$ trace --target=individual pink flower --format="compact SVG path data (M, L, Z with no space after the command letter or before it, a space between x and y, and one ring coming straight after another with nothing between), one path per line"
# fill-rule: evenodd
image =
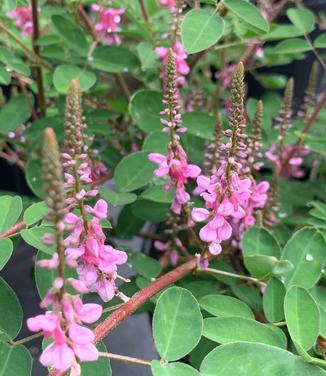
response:
M118 34L121 30L119 26L121 19L121 15L123 15L125 11L124 8L104 8L94 3L91 7L92 13L97 13L96 16L97 20L94 27L95 31L97 35L105 44L112 45L118 45L122 43Z
M7 16L12 19L15 20L15 25L20 29L23 36L30 36L34 33L33 32L32 7L30 6L26 8L22 7L18 7L15 9L7 13Z

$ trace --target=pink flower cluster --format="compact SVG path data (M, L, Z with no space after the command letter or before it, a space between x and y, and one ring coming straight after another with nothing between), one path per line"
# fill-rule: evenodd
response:
M264 154L273 164L276 169L284 176L288 178L292 177L297 178L302 178L305 173L301 166L303 162L303 157L309 153L309 149L306 147L300 147L297 149L292 157L290 157L293 153L294 145L287 145L283 147L282 152L280 157L277 153L277 145L273 144L271 148Z
M115 280L117 277L117 266L123 264L127 261L127 257L126 253L118 250L109 245L105 245L105 236L102 228L101 221L107 218L108 205L103 199L99 199L93 207L83 204L84 197L94 197L99 193L95 188L87 192L84 188L73 194L66 200L69 205L77 203L83 205L85 211L89 214L90 218L86 221L72 212L68 213L65 218L66 229L71 233L64 241L66 261L68 266L77 268L79 280L71 280L70 282L76 290L83 293L90 292L97 292L104 302L111 300L114 296L116 292ZM86 154L83 154L78 157L82 162L77 168L78 179L85 184L89 184L93 182L91 169L88 162L89 160ZM66 181L65 189L73 191L75 185L75 177L70 172L65 173ZM71 169L76 163L69 154L64 153L64 166Z
M170 209L176 214L180 214L182 206L186 204L190 200L190 196L186 191L186 186L188 178L195 178L200 174L201 170L198 166L192 164L188 164L187 156L181 145L177 142L176 146L170 144L167 156L157 153L149 153L149 160L155 163L159 164L159 166L154 172L156 176L160 177L169 176L169 181L165 186L165 190L168 191L175 187L176 189L175 196Z
M183 86L186 81L185 77L190 71L189 67L186 60L187 58L187 54L183 46L178 40L173 42L172 47L175 57L176 68L177 76L177 85ZM156 47L155 51L157 55L164 65L166 65L168 60L168 48L164 47ZM164 79L164 75L160 78Z
M35 332L42 331L45 338L54 340L53 342L45 348L40 358L41 364L47 367L53 367L60 372L65 372L70 370L70 376L79 376L81 373L79 361L94 361L98 359L98 351L94 344L94 332L88 328L83 326L82 323L92 324L102 316L102 308L100 305L91 303L84 305L79 296L73 296L65 293L61 300L56 300L55 289L50 290L46 297L42 302L41 306L53 305L53 310L41 315L36 316L27 320L27 325L30 330ZM63 282L58 278L54 283L57 288L61 286Z
M121 44L121 40L118 34L121 30L119 26L121 19L121 17L125 12L124 8L104 8L97 4L93 4L91 7L92 12L94 13L97 19L94 28L97 35L99 39L103 41L103 43L110 45L117 45Z
M248 178L241 178L236 174L232 174L229 183L226 177L226 169L227 165L224 161L215 175L211 177L207 177L202 175L197 178L197 187L194 193L204 198L206 208L194 208L192 211L192 219L196 222L208 221L207 225L201 228L199 235L202 241L209 243L209 250L211 254L217 255L222 251L221 242L230 239L233 232L232 225L236 223L238 229L241 225L244 229L254 224L255 220L253 213L254 209L261 208L265 205L267 198L268 182L262 182L258 184Z
M176 7L176 0L159 0L159 4L162 6L167 7L170 11L174 11Z
M30 6L26 8L22 7L18 7L15 9L7 13L7 16L12 19L15 20L15 25L20 29L23 36L28 36L32 35L33 31L32 10L31 6Z

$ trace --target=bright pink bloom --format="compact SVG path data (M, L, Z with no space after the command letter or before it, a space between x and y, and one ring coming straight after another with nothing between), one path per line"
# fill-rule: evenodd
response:
M15 21L16 26L21 30L23 36L30 36L34 33L33 32L32 9L30 5L28 8L21 7L17 7L17 8L7 13L7 16Z
M93 4L91 8L94 13L98 13L96 22L94 28L97 35L105 44L111 45L115 44L116 45L122 44L120 38L118 34L121 30L119 26L121 19L121 15L123 15L125 11L123 8L103 8L96 4Z

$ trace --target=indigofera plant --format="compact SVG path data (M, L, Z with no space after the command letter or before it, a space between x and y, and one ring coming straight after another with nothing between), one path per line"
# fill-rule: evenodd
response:
M126 363L121 376L131 373L130 364L138 366L141 375L145 366L155 376L225 376L326 375L326 317L325 268L326 258L325 125L325 11L309 9L300 1L272 0L261 1L245 0L133 0L88 2L4 1L0 6L0 159L4 166L0 204L0 268L7 281L0 277L0 375L36 376L32 362L41 362L49 376L111 376L111 360ZM117 354L109 352L114 337L106 337L127 318L145 312L152 322L152 334L157 356L134 357L143 338L128 331L123 349ZM22 286L35 279L35 289L26 294ZM8 180L11 172L16 176L9 189Z

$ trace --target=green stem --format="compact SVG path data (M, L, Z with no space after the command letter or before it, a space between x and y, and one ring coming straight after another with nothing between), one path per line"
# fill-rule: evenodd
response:
M151 367L151 361L141 359L127 356L110 353L103 352L99 352L99 356L101 357L105 357L110 359L117 360L129 363L147 366Z
M199 269L195 271L199 272L203 272L217 274L226 276L237 279L248 281L248 282L252 282L264 287L266 286L266 283L263 282L256 278L248 276L238 274L234 273L227 272L222 270L210 268L207 268L203 269Z
M23 50L26 53L27 57L32 58L32 61L38 66L42 66L51 71L53 71L53 67L45 61L38 56L35 52L27 47L20 39L16 37L16 35L9 30L6 25L1 22L0 23L0 29L3 31L15 41Z
M21 339L13 342L12 344L15 346L23 344L33 340L37 338L43 337L42 336L42 332L37 332L39 333L36 333L27 337Z

